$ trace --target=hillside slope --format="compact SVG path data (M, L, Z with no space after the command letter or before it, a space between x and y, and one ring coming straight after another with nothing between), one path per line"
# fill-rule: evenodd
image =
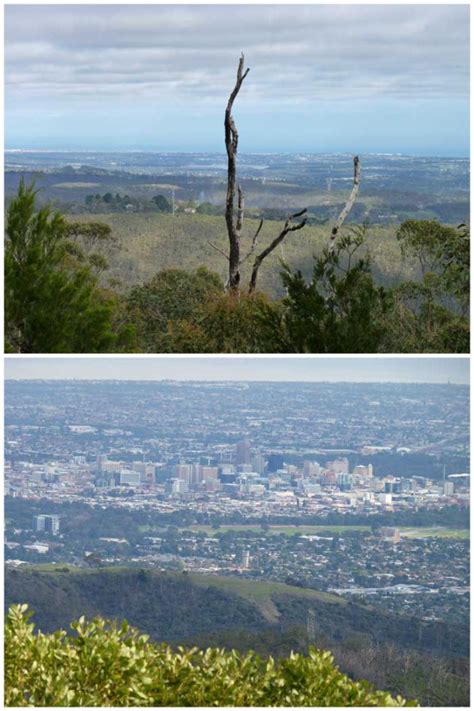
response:
M254 631L269 629L283 630L296 626L305 627L309 610L313 610L317 634L336 641L347 639L354 635L362 635L376 643L393 642L403 647L451 656L468 656L468 630L460 625L449 625L387 614L364 605L348 602L336 596L277 583L259 582L239 578L195 575L184 573L164 573L138 569L114 568L93 570L71 569L59 566L54 570L29 568L7 571L5 578L5 605L27 603L35 612L35 619L39 628L47 632L66 627L72 620L82 615L89 617L97 615L115 619L123 618L158 641L175 642L197 638L203 639L220 631Z
M226 261L208 242L212 242L222 250L227 250L227 239L223 217L192 214L179 214L174 217L168 214L145 213L133 214L74 215L69 219L104 222L111 226L114 236L118 239L119 247L110 257L110 269L106 276L120 279L125 289L148 280L157 272L163 269L180 267L188 271L203 265L225 277ZM311 273L314 254L318 254L327 242L330 229L328 225L320 226L307 226L302 230L285 238L282 248L276 250L266 259L259 276L259 287L272 296L281 296L283 292L280 277L280 261L283 257L292 269L300 269L307 277ZM374 272L379 282L388 285L403 279L415 277L417 273L414 262L402 262L399 246L395 238L396 226L383 227L375 226L368 229L367 244L374 261ZM259 246L264 247L277 235L283 224L276 221L265 221L259 239ZM258 220L249 219L245 222L242 245L249 244L258 226ZM248 260L243 269L243 283L248 282L252 261Z

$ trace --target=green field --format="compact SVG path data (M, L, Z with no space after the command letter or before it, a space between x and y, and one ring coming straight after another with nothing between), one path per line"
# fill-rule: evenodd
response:
M325 532L330 533L343 533L349 531L370 531L370 526L315 525L303 525L299 526L283 525L270 525L267 535L277 535L282 534L289 535L317 535ZM218 529L212 528L211 526L201 525L190 526L182 530L190 530L198 532L203 532L210 535L230 531L241 532L262 532L262 527L259 525L223 525Z
M288 526L271 525L266 535L277 535L282 534L289 535L315 535L327 533L338 533L343 534L347 532L367 532L371 530L371 526L356 525L352 526L334 525L322 525L314 526L310 525L292 526ZM400 527L401 536L408 538L420 538L435 537L465 539L469 538L469 529L451 529L439 527ZM193 525L182 530L189 530L205 533L209 535L231 531L240 532L262 532L261 525L224 525L217 529L203 525Z
M176 267L190 270L203 265L225 277L226 259L209 245L209 240L223 250L227 250L227 239L223 217L199 215L143 213L139 214L114 214L70 216L71 220L100 221L110 225L119 245L109 258L110 268L105 276L121 280L123 290L148 280L157 272L163 269ZM308 226L286 238L281 249L277 249L269 256L261 270L259 284L261 289L274 296L281 296L280 263L282 256L292 269L299 269L308 277L312 271L313 255L319 253L327 242L330 229L329 225L319 226ZM387 285L404 278L414 278L418 273L414 262L402 263L400 249L395 236L396 226L375 226L368 229L367 243L374 260L374 272L379 280ZM276 221L265 221L259 240L259 246L263 249L278 233L283 224ZM247 219L244 228L242 242L244 252L258 226L258 220ZM243 283L247 283L251 270L251 259L243 267Z
M460 539L469 539L470 535L469 529L456 529L424 527L415 528L404 527L400 529L402 537L411 538L423 538L434 537Z

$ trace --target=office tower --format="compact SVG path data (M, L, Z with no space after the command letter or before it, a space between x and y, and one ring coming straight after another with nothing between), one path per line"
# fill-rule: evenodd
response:
M258 473L261 474L265 473L265 468L266 464L265 457L261 454L256 454L253 458L252 462L253 470Z
M349 470L349 462L347 458L338 459L327 463L327 468L337 473L347 474Z
M336 476L336 480L339 487L341 491L350 491L352 488L352 475L347 473L338 473Z
M372 478L373 476L373 468L372 464L368 464L367 466L362 465L358 465L354 467L353 474L360 477L365 478Z
M251 449L250 444L247 440L243 440L245 441L238 442L236 446L236 454L235 461L236 465L243 464L251 464Z
M47 515L43 514L34 516L33 523L33 530L36 532L42 532L49 533L53 535L58 535L60 528L60 520L58 515Z
M201 469L201 476L203 481L217 481L218 475L218 468L210 466L203 466Z
M179 464L174 466L173 471L174 477L191 484L192 476L192 465L188 464Z
M126 470L124 469L118 474L117 479L117 483L122 486L123 485L131 485L135 486L140 485L141 481L141 477L140 473L132 470Z
M134 462L132 466L133 470L140 473L141 477L141 481L144 483L153 484L155 481L155 467L153 463L147 462Z
M284 459L283 455L277 454L271 454L268 456L267 467L268 472L275 472L283 468L284 464Z
M303 470L304 476L308 478L315 477L319 476L321 472L321 468L318 462L316 462L305 460L303 464Z
M165 485L165 493L169 495L177 495L189 492L188 491L188 484L184 481L177 478L172 478L167 481Z

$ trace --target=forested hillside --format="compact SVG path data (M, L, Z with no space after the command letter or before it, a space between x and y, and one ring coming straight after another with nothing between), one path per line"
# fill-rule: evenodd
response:
M121 291L148 281L159 271L178 267L188 271L204 266L219 275L223 284L226 273L226 260L210 245L210 241L224 251L227 246L227 238L223 229L223 216L196 214L180 214L173 216L165 213L119 214L104 214L69 216L79 222L100 222L109 225L117 242L109 257L109 267L103 278L119 279ZM280 276L282 258L295 270L299 268L307 279L311 276L314 254L321 252L327 241L328 225L309 225L303 230L285 240L284 246L271 254L260 274L260 289L274 298L284 296L284 288ZM403 259L396 237L397 226L372 225L368 233L365 248L372 255L374 272L382 285L389 286L403 280L419 278L420 272L419 266L414 258ZM265 221L260 234L264 244L283 226L283 221ZM248 218L246 224L249 236L255 233L260 220ZM251 266L249 261L244 267L244 282L248 282Z

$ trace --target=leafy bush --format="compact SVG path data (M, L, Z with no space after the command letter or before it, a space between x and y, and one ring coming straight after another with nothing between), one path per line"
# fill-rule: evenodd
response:
M76 636L68 637L63 630L47 635L41 633L35 634L26 605L15 605L9 609L5 630L5 702L7 706L401 706L408 705L401 697L393 698L386 692L374 691L367 682L353 682L335 667L330 653L311 649L307 658L295 653L277 662L271 658L263 659L253 653L243 655L218 649L197 650L179 647L176 652L166 645L156 645L124 622L120 625L97 618L89 623L82 618L71 626Z
M33 185L26 187L22 180L17 196L9 206L6 223L5 266L5 343L7 352L100 352L112 350L117 336L112 331L112 305L99 291L93 268L103 267L103 262L98 264L98 255L94 255L92 263L86 262L83 250L71 240L72 234L62 215L47 206L36 211L36 192ZM97 225L88 228L97 235Z
M297 352L324 353L377 352L385 334L385 315L389 307L389 298L385 289L376 285L371 272L370 256L358 256L357 252L363 246L365 238L365 228L351 228L346 235L341 235L332 247L323 249L321 256L315 259L311 282L307 283L301 271L292 272L286 265L282 277L287 294L283 301L283 309L279 320L273 322L274 338L280 341L278 350L282 352Z
M180 269L168 269L160 271L148 282L133 289L128 297L127 303L129 318L136 325L140 346L145 352L160 352L169 350L170 335L167 333L170 327L185 322L192 327L197 318L197 314L204 303L218 297L223 291L223 285L218 276L204 267L201 267L190 273ZM196 339L194 333L191 339L192 344Z

